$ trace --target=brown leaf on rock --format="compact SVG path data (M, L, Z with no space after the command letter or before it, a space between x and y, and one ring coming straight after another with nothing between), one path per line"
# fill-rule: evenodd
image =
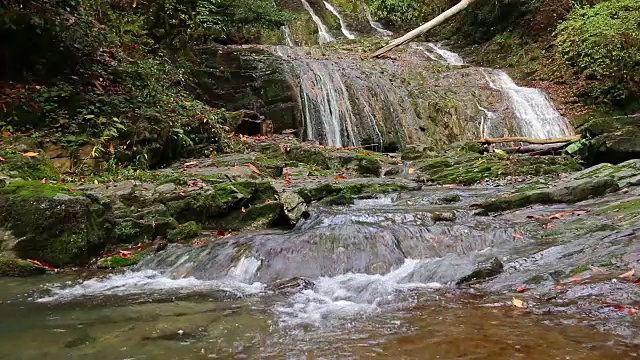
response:
M251 170L252 171L255 173L259 174L260 175L264 175L264 173L263 173L252 164L248 163L250 164L246 164Z
M334 178L337 181L343 180L347 179L347 177L343 175L335 175Z
M30 157L35 157L39 155L41 153L35 152L25 152L27 153L22 153L23 156Z
M631 270L625 273L618 276L620 278L628 278L632 277L635 273L635 269L631 269Z

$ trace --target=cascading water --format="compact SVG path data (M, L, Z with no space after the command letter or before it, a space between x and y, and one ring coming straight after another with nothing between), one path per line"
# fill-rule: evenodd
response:
M569 136L575 134L567 119L562 116L557 110L544 92L538 89L521 87L516 85L506 72L500 70L484 69L483 72L490 86L504 94L512 110L515 114L518 120L515 124L518 129L518 135L538 139L557 138Z
M286 45L291 47L295 46L295 41L294 43L293 38L289 27L287 26L282 26L281 28Z
M336 8L333 5L326 1L324 1L324 4L327 9L338 18L341 28L342 33L349 39L355 39L356 35L350 32L347 28L345 22L343 18Z
M330 33L327 27L317 15L313 9L310 5L306 0L301 0L303 6L307 11L317 26L319 34L319 43L322 44L329 42L336 40Z
M379 23L374 21L372 17L371 13L368 7L364 3L364 11L368 21L371 27L374 29L384 37L389 37L393 36L393 32L387 30Z
M453 65L464 65L464 60L457 54L442 48L432 43L416 43L412 44L413 48L419 49L425 53L429 57L433 60L440 62L444 64Z

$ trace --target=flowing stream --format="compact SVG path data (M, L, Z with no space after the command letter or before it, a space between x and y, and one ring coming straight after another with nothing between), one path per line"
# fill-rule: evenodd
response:
M620 359L635 351L614 337L576 323L576 318L569 315L550 318L520 311L509 303L511 295L487 297L456 291L455 283L485 260L496 256L504 259L537 245L534 237L512 235L523 230L518 223L472 215L468 205L497 194L495 189L483 188L453 190L463 201L454 205L439 201L452 190L436 188L419 192L382 196L342 208L317 208L310 217L290 231L266 231L236 235L198 247L176 245L146 260L135 270L84 281L65 276L36 278L32 280L0 280L0 318L0 359L59 359L102 358L106 359L227 358L428 358L456 359L471 356L480 359L502 359L523 358ZM455 213L454 220L440 221L442 212ZM310 281L275 281L301 275Z

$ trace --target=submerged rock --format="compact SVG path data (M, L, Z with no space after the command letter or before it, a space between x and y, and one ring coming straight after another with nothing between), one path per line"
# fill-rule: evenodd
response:
M278 281L269 285L265 290L279 294L288 295L305 290L309 290L314 288L315 286L314 282L306 278L300 277L295 277L288 279Z
M463 284L485 280L498 275L503 271L504 267L501 261L496 257L494 257L486 261L478 264L473 272L457 281L455 285L461 285Z

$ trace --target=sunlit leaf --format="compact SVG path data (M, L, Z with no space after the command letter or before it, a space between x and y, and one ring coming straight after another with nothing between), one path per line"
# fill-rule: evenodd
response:
M516 307L520 308L524 308L526 307L523 301L518 299L514 297L512 300L512 304Z
M635 269L631 269L631 270L618 276L620 278L628 278L632 277L635 273Z
M38 155L41 153L35 152L25 152L27 153L22 153L23 156L32 157L40 156Z

